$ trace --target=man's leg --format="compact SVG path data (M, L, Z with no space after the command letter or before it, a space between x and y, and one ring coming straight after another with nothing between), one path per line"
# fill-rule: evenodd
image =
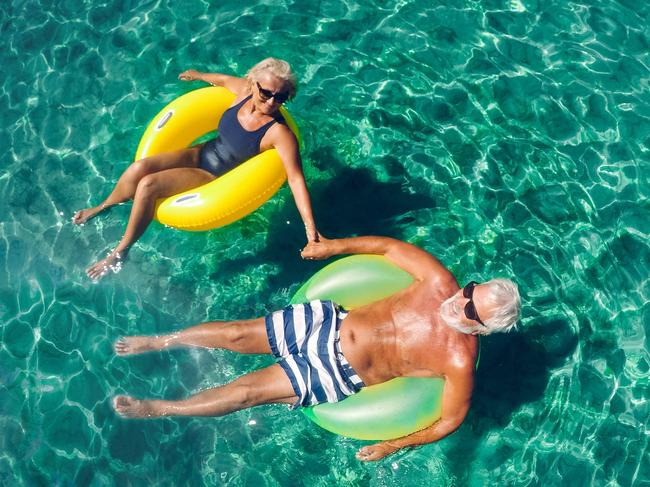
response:
M128 418L151 418L165 416L222 416L232 412L262 404L277 403L295 403L297 399L289 379L279 364L275 364L243 376L228 384L201 392L184 400L176 401L150 400L138 400L128 396L116 396L113 401L113 406L117 413Z
M255 319L225 322L206 322L169 335L157 336L137 336L123 337L115 343L115 352L119 355L127 355L157 350L180 347L193 347L220 348L248 354L270 354L271 350L268 341L264 317Z

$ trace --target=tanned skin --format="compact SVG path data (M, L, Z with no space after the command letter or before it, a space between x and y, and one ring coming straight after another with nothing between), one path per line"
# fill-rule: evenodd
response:
M340 254L381 254L414 277L414 282L407 288L383 300L352 310L341 326L341 344L344 355L366 385L380 384L396 377L441 377L445 379L442 402L442 414L440 419L428 428L398 439L386 441L361 448L356 456L361 460L377 460L401 448L434 442L454 432L464 420L470 406L478 346L476 335L462 333L446 325L438 315L441 302L461 292L456 279L434 256L415 246L395 240L377 237L350 238L309 243L302 252L304 258L321 259ZM459 300L461 308L467 300L460 293Z
M201 144L187 149L148 157L135 162L127 168L108 197L100 205L75 212L73 224L82 224L109 207L133 199L133 205L124 235L116 247L107 256L86 269L87 275L94 280L98 280L108 273L109 269L117 269L125 258L130 248L142 235L153 218L156 200L205 184L215 179L214 175L198 167ZM307 241L318 240L318 233L314 220L310 198L304 177L297 139L289 128L283 124L276 123L269 128L260 142L260 153L273 147L277 150L282 161L296 205L305 226ZM179 79L186 81L200 80L216 86L223 86L237 95L233 107L251 94L251 99L238 110L237 117L244 130L254 131L271 121L278 112L281 104L273 97L265 100L261 96L256 82L251 84L245 79L217 73L202 73L195 70L187 70L179 75ZM285 82L264 71L257 81L263 88L276 93L286 90Z
M434 442L454 432L462 423L470 406L478 347L477 336L485 332L480 323L467 319L462 310L467 302L454 277L434 256L413 245L385 237L362 237L331 240L320 237L319 241L310 241L301 253L304 259L322 259L341 254L374 254L383 256L412 275L415 281L407 288L383 300L352 310L342 322L340 336L342 352L366 385L379 384L397 377L441 377L445 379L441 418L425 429L403 437L366 446L357 451L357 459L364 461L375 461L402 448ZM128 396L117 396L114 401L115 411L126 417L153 417L175 415L220 415L259 404L295 402L297 398L286 375L277 363L268 367L243 376L229 384L205 391L180 401L138 400ZM263 318L252 320L201 324L174 334L155 337L125 337L115 344L116 353L123 355L187 346L229 349L243 353L271 353ZM485 321L494 311L486 289L479 285L475 288L473 300L479 314ZM467 330L462 332L444 322L439 315L441 303L450 298L455 317Z

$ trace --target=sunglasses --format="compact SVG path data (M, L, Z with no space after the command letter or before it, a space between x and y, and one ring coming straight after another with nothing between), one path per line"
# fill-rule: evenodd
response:
M474 281L470 281L463 289L463 296L469 300L464 308L464 312L466 317L471 320L474 320L481 324L482 326L487 327L479 317L474 303L472 299L474 290L478 283Z
M273 92L269 90L265 89L260 86L259 82L256 82L259 93L263 101L267 101L271 98L274 98L276 102L281 104L288 100L289 96L289 92Z

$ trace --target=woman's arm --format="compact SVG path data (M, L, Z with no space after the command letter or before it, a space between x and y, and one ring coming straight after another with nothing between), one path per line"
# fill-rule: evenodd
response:
M193 69L189 69L179 74L179 80L188 81L200 80L215 86L223 86L237 95L242 94L248 90L248 83L244 78L240 78L218 73L203 73Z
M297 141L292 132L285 126L276 124L279 130L275 131L272 140L270 141L278 152L284 166L287 176L288 183L293 195L298 210L305 227L306 235L308 242L318 241L319 234L314 220L310 198L302 169L302 164Z

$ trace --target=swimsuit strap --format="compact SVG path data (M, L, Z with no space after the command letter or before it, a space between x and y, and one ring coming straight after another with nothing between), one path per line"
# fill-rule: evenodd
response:
M279 121L274 118L273 119L262 126L258 129L253 132L256 133L262 131L266 132L267 131L269 127Z
M252 94L246 97L240 102L236 105L230 108L237 108L237 109L241 108L241 106L250 99L252 98Z

